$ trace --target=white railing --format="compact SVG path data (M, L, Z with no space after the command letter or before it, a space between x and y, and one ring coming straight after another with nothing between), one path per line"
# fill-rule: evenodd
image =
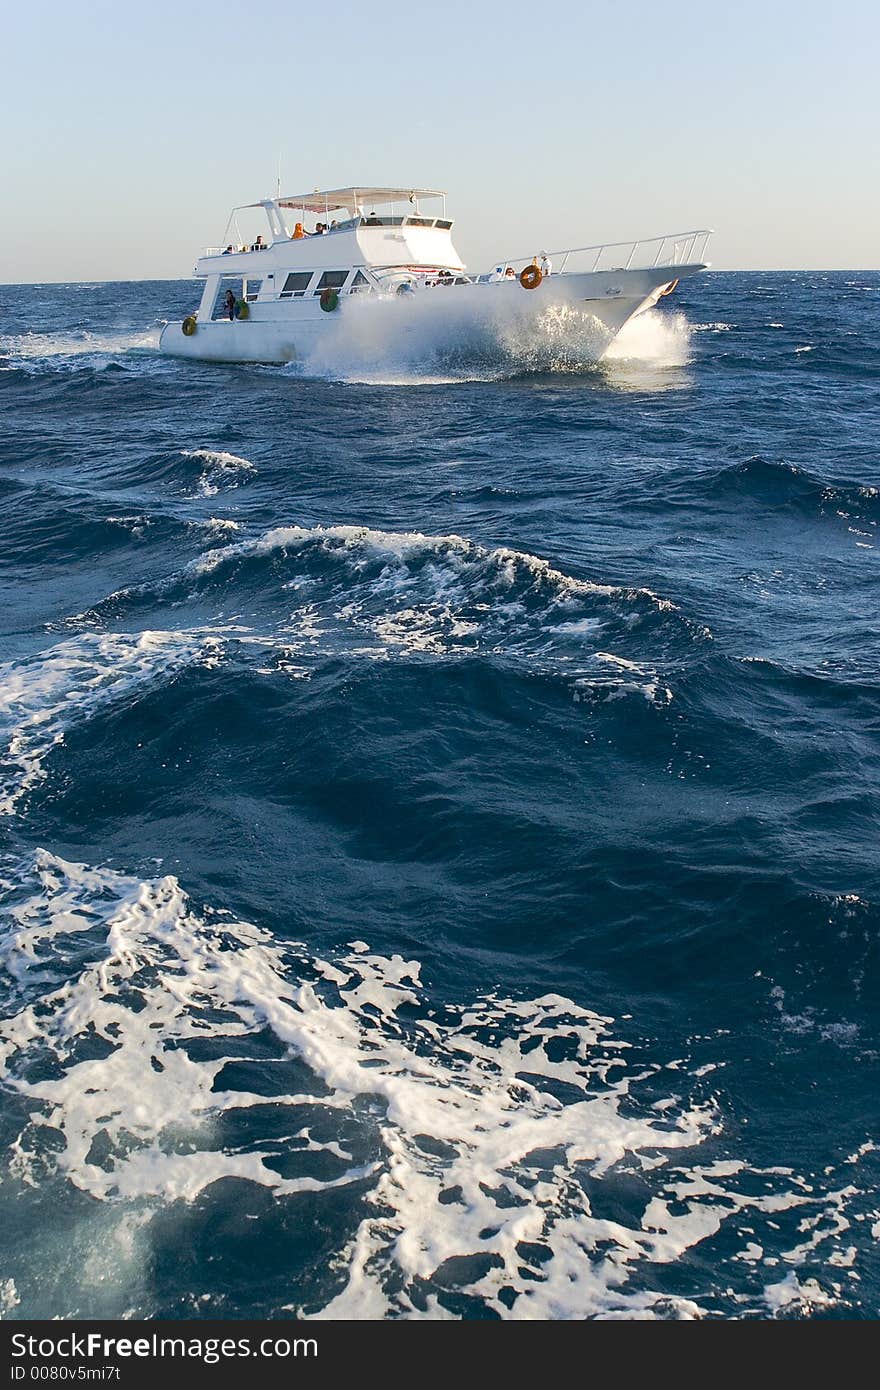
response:
M233 245L230 255L236 254L249 254L257 249L268 250L273 243L267 243L261 248L256 248L252 245L245 246ZM199 259L215 256L219 256L224 254L228 251L226 247L207 247L200 254Z
M578 270L598 271L604 270L652 269L663 266L677 267L704 263L709 240L713 233L711 229L700 229L629 241L541 252L549 256L555 273ZM497 263L517 267L529 264L533 256L515 258ZM583 257L583 261L570 266L570 259Z

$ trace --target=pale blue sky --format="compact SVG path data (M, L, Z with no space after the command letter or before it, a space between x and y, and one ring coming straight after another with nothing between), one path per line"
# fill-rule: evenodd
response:
M0 110L4 136L0 281L187 276L199 248L220 239L230 205L272 193L280 151L285 192L369 182L446 187L460 251L474 268L545 245L568 246L703 226L717 228L712 257L717 267L877 267L880 262L880 105L877 98L880 5L862 0L701 4L557 0L555 5L454 0L428 8L386 0L373 3L235 3L30 0L7 12Z

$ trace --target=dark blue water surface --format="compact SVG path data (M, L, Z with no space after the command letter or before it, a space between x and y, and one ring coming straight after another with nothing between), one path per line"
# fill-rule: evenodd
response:
M7 1316L262 1317L876 1317L880 1311L878 926L880 915L878 320L880 273L705 274L625 331L608 362L590 365L576 320L474 337L424 326L403 345L366 304L350 340L342 315L320 352L294 368L204 366L159 357L157 325L193 308L191 282L0 288L0 508L3 671L0 686L1 1307Z

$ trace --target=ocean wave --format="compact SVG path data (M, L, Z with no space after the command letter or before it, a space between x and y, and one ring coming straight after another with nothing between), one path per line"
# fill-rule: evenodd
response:
M60 566L87 560L93 562L100 555L106 556L127 546L148 544L152 546L171 545L186 533L189 523L159 511L142 509L127 511L105 500L79 496L21 485L10 497L0 524L3 547L0 553L0 567L13 570L36 566Z
M49 753L62 742L68 729L113 704L128 699L155 679L165 680L193 661L209 661L216 656L219 640L216 634L148 631L137 634L80 635L24 661L0 666L0 730L6 745L0 756L0 816L14 814L21 799L46 777L44 762Z
M257 472L254 462L243 456L226 450L204 446L193 446L159 451L126 458L108 460L106 470L114 484L141 490L147 484L168 486L183 497L212 498L223 492L234 491L251 480ZM97 461L97 469L103 471L103 461Z
M181 449L181 457L195 461L201 469L197 487L199 494L204 497L216 496L218 492L239 486L242 476L254 472L254 464L247 459L226 451L203 448L193 450Z
M231 1181L273 1194L272 1229L287 1207L320 1212L333 1240L324 1260L298 1272L295 1288L249 1279L249 1296L263 1314L367 1318L482 1314L507 1318L691 1318L713 1313L724 1298L699 1270L723 1266L728 1299L739 1315L808 1312L817 1300L846 1308L849 1294L837 1269L850 1225L842 1183L815 1183L787 1167L752 1168L718 1150L723 1118L712 1088L673 1059L676 1092L662 1091L666 1070L635 1055L613 1020L558 995L511 997L486 988L464 1002L435 1006L418 960L377 954L361 941L321 958L223 912L197 910L173 877L142 880L38 851L33 862L5 868L8 925L0 938L0 959L14 992L0 1030L0 1072L8 1097L24 1105L8 1178L38 1201L70 1205L64 1189L88 1195L93 1226L103 1230L107 1205L128 1223L130 1266L114 1290L120 1308L131 1308L138 1267L155 1257L163 1226L152 1219L176 1202L210 1222L210 1194ZM40 1261L53 1228L48 1220L37 1227L14 1276L23 1313L40 1314ZM86 1316L96 1297L83 1270L67 1257L53 1313ZM812 1287L777 1300L780 1262Z
M416 532L390 532L355 526L315 527L278 527L257 537L207 551L166 580L121 590L68 620L69 626L113 627L181 604L202 623L209 621L221 598L233 603L240 620L323 655L454 657L468 655L525 662L536 672L553 667L578 689L621 690L632 683L623 673L628 661L639 671L642 692L669 691L653 669L652 660L708 640L708 631L690 620L670 601L644 588L606 585L568 575L544 559L508 548L487 549L457 535L431 536ZM627 650L604 658L593 650L601 635L603 644L618 640Z
M874 527L880 517L880 489L876 485L840 479L827 479L793 463L756 455L740 461L712 469L677 469L657 478L652 495L644 500L647 506L667 506L672 499L678 507L752 503L765 511L786 512L807 518L836 517L846 520L862 520Z

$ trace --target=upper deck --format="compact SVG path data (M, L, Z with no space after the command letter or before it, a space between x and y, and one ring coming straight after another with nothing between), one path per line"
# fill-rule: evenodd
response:
M353 188L299 195L286 195L235 208L227 224L225 245L207 248L198 260L194 272L198 277L219 274L265 275L267 271L310 266L314 268L424 266L460 271L465 268L451 240L453 222L445 216L445 194L436 190ZM249 241L240 236L237 213L260 208L266 213L269 234ZM443 198L443 216L423 213L420 202L425 199ZM402 202L407 210L398 210Z

